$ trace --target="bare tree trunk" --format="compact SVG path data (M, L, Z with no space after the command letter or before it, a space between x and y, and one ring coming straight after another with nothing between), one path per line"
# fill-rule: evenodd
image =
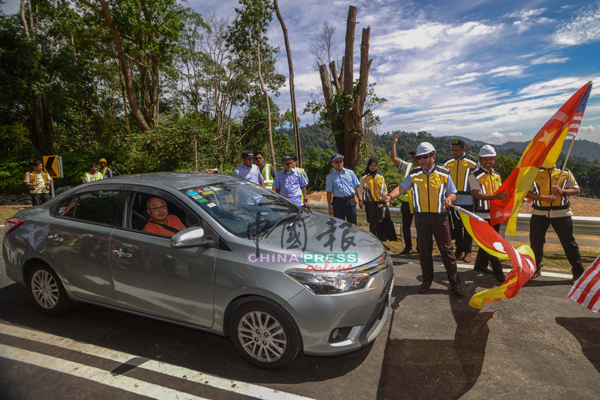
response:
M274 0L274 5L276 13L281 25L284 36L286 51L288 60L290 88L291 103L293 122L293 126L295 141L296 153L299 167L302 167L302 162L301 147L298 124L297 116L295 95L294 76L292 57L289 43L288 32L284 21L281 15L278 5L278 1Z
M21 0L21 17L25 32L27 38L29 38L29 31L27 21L25 14L25 0Z
M347 26L345 44L345 52L343 68L344 72L344 79L343 83L344 87L344 91L348 94L353 94L353 54L354 38L356 23L357 8L350 5L347 21Z
M106 0L98 0L101 4L101 9L100 9L92 4L87 0L80 0L81 2L89 7L106 20L114 41L125 83L128 101L132 113L135 119L142 131L148 131L152 130L141 111L135 98L135 96L130 69L123 47L122 40L118 28L112 24L112 20L113 20L110 8Z
M270 106L270 99L266 89L264 85L263 76L262 78L261 59L260 44L257 45L258 65L258 74L262 90L266 97L267 111L268 129L269 139L271 150L272 163L275 164L275 153L272 135L271 117Z

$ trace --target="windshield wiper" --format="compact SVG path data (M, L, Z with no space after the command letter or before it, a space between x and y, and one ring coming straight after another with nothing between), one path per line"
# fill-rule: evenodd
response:
M296 220L301 213L299 211L297 215L291 214L284 217L278 220L273 222L273 225L267 225L268 231L267 229L266 234L260 239L266 239L272 232L278 226L283 222L288 221L292 219Z

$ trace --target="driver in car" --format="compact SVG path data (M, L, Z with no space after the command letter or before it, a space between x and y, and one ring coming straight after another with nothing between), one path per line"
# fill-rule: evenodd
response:
M171 237L176 233L187 228L186 227L177 216L169 214L167 204L164 199L157 197L152 197L146 201L147 211L150 217L149 222L144 226L143 231L149 232Z

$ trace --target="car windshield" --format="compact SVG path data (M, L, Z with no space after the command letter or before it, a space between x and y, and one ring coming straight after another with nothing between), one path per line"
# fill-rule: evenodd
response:
M299 207L267 189L247 181L234 181L187 188L179 191L195 201L209 215L231 233L239 237L250 237L265 231L279 220L293 213L297 215L300 211Z

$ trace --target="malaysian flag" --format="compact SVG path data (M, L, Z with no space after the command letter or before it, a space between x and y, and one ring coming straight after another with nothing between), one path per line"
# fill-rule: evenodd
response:
M596 313L600 313L600 255L588 268L580 278L578 279L569 292L568 297L587 308Z
M577 135L584 113L587 103L591 90L591 83L586 93L581 100L574 116L571 123L567 136L574 139Z

